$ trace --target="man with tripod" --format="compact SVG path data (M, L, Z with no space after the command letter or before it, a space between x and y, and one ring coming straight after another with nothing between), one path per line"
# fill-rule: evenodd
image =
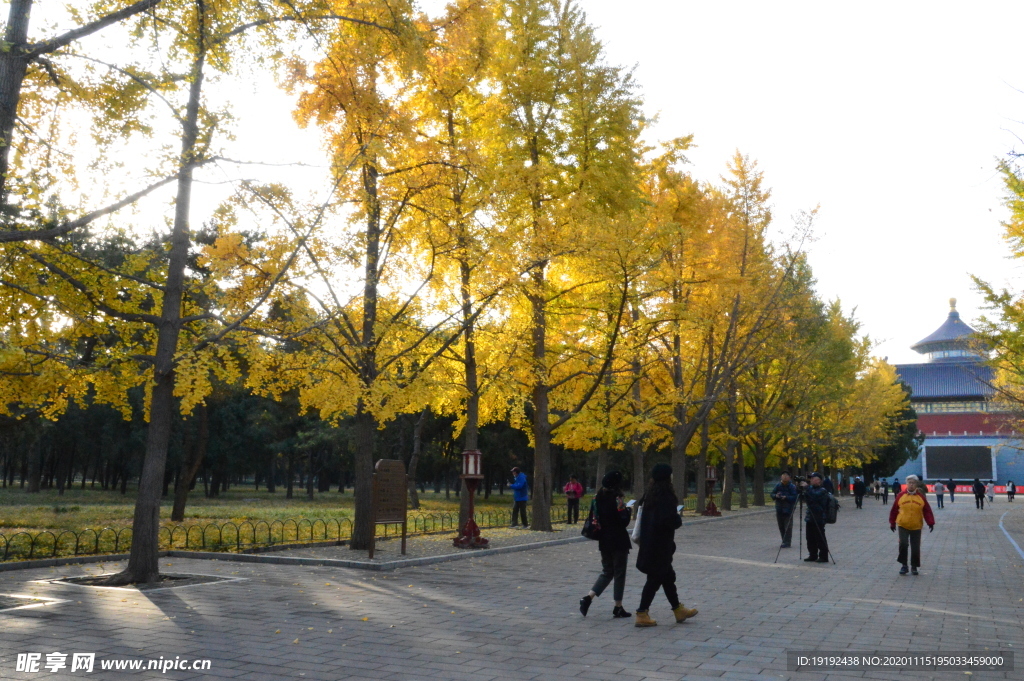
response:
M825 530L825 524L828 502L830 494L822 485L822 477L819 473L815 472L809 476L810 483L800 482L801 490L800 494L804 501L807 509L805 517L806 533L809 555L804 561L809 562L829 563L829 553Z
M780 548L789 548L791 544L793 521L793 512L798 493L796 487L791 481L789 473L783 472L780 477L780 481L773 490L772 497L774 498L777 521L782 541Z

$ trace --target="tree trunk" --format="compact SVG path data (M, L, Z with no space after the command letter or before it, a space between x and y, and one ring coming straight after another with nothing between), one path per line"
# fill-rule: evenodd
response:
M27 34L33 0L11 0L4 40L4 48L0 53L0 205L7 205L9 186L7 182L10 150L12 146L14 131L22 85L29 61L25 54L27 46Z
M696 464L696 491L697 495L696 506L696 510L699 514L705 509L707 500L707 479L706 474L708 446L709 442L709 426L708 419L705 418L701 426L700 448Z
M722 489L720 501L720 506L722 510L732 510L733 487L735 483L733 470L735 454L735 443L730 439L727 443L722 452L724 459Z
M366 158L360 167L364 196L363 200L366 219L364 275L360 356L358 361L359 379L363 389L372 388L378 375L375 328L377 322L379 277L380 273L381 208L378 195L378 169L372 158ZM375 451L377 424L376 419L361 397L357 404L355 419L356 451L354 455L355 481L355 516L350 548L354 550L368 550L375 528L372 523L372 479Z
M294 452L289 452L287 459L286 474L286 499L293 499L294 481Z
M408 488L411 507L414 511L420 509L419 497L416 485L418 461L420 456L422 444L422 432L429 409L423 409L420 414L413 429L412 453L410 457L407 475Z
M739 475L740 497L740 508L748 508L748 503L747 482L745 460L744 454L742 446L738 444L737 448L738 454L738 467Z
M755 441L754 452L753 501L753 506L765 506L765 501L764 487L766 459L768 453L766 448L764 442L759 439Z
M377 423L372 414L367 413L361 399L357 406L357 411L354 419L355 441L354 463L355 471L354 499L355 503L355 521L350 547L354 550L368 550L374 528L371 517L372 491L372 479L377 429Z
M532 329L533 359L537 374L532 391L533 411L534 458L534 472L531 529L535 531L551 531L550 510L552 490L551 471L551 428L549 413L546 359L546 305L543 292L544 282L544 273L538 270L533 273L534 284L537 290L530 298L532 310Z
M642 495L646 485L646 475L644 458L645 452L640 440L635 438L631 445L633 469L632 486L633 497L638 498Z
M158 556L158 539L161 490L175 409L174 390L174 356L177 351L186 268L190 245L189 215L193 172L198 134L198 122L205 64L205 36L198 36L197 54L192 66L189 98L182 126L182 151L180 156L174 220L155 356L149 422L145 453L135 508L130 558L125 570L106 581L111 586L154 581L159 577ZM204 26L204 6L199 4L199 25Z
M675 422L672 429L671 464L674 471L673 486L678 498L682 500L686 498L688 491L686 475L686 451L692 432L685 420L686 416L685 409L682 405L676 405L674 409Z
M308 500L312 501L314 498L314 468L315 464L314 449L310 448L307 458L306 485L306 495Z
M28 449L26 456L28 462L27 479L27 493L39 493L41 488L43 436L41 434L36 437L34 442Z
M608 450L606 446L602 445L597 449L596 464L595 485L595 489L600 489L602 481L606 473L608 462Z
M175 486L175 496L170 520L177 522L183 522L189 492L205 458L209 434L207 405L201 404L196 407L197 413L197 434L196 441L185 448L186 458L182 463Z

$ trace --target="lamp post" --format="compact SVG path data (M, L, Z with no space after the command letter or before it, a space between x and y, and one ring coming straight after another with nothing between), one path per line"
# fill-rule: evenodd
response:
M707 500L706 507L702 512L702 516L720 516L721 514L713 500L713 494L717 476L716 468L713 466L706 466L706 490Z
M475 494L479 482L483 479L481 462L482 454L477 450L468 450L463 452L463 471L461 477L465 493L469 495L468 504L468 519L464 527L460 528L460 535L452 541L455 547L472 549L479 548L487 548L489 540L480 536L480 530L474 520Z

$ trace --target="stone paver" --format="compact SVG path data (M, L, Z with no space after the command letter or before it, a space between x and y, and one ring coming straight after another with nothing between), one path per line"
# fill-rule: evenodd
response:
M965 497L937 512L937 531L924 535L922 576L899 577L895 560L896 540L885 522L888 508L868 498L862 511L844 499L839 524L828 528L837 566L802 563L795 549L784 550L775 565L778 537L771 514L682 527L677 533L676 567L683 602L700 609L700 615L682 625L669 624L672 615L660 594L651 611L661 626L637 630L630 620L612 620L610 593L596 602L585 620L577 611L577 599L587 591L600 566L595 542L585 542L380 573L326 567L247 564L175 558L161 560L163 570L243 577L242 581L142 593L34 583L38 579L114 571L120 564L72 566L0 573L0 593L27 593L68 601L34 609L0 612L0 679L316 679L479 680L599 679L667 681L673 679L875 679L1024 678L1024 658L1015 672L917 672L867 671L787 672L786 650L941 652L972 650L1024 650L1024 561L997 526L1003 512L1005 529L1024 547L1024 503L997 501L992 508L977 512ZM16 653L97 652L96 672L16 673ZM100 660L158 658L212 659L211 671L99 671ZM635 609L644 578L632 569L627 579L626 606Z

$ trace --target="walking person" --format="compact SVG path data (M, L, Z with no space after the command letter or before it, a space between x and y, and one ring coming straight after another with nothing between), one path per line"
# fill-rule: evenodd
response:
M863 508L863 499L866 492L866 486L863 480L858 475L853 484L853 493L855 497L855 502L856 508L861 509Z
M529 489L526 476L518 467L512 467L511 472L513 479L509 486L513 491L513 507L511 523L512 528L517 527L517 515L521 517L522 525L523 530L528 527L527 513L526 508L529 497Z
M880 498L881 492L880 485L879 481L877 479L873 481L872 486L874 497L877 502Z
M563 490L566 495L567 503L567 524L577 524L579 516L579 507L580 499L583 495L583 488L575 476L570 476L569 481L564 487Z
M925 495L925 489L916 476L907 476L907 489L896 497L889 516L890 527L893 532L899 531L899 548L897 561L901 564L900 575L906 575L908 571L908 546L910 551L909 570L910 574L917 576L920 565L920 544L923 524L928 524L930 533L934 528L935 522L933 514Z
M990 480L988 484L986 485L985 490L988 500L990 504L994 503L995 486L994 481Z
M781 538L781 548L790 548L793 525L793 512L798 494L796 486L792 483L789 473L783 472L780 477L780 481L773 490L772 497L775 501L776 516Z
M598 544L601 557L602 571L588 594L580 599L580 612L585 617L594 598L599 597L609 584L613 583L614 607L612 613L613 618L625 618L633 615L622 607L628 559L628 555L632 547L631 541L626 529L631 517L631 510L625 506L622 489L623 477L619 471L613 470L604 476L601 489L595 494L594 507L595 516L601 528Z
M985 485L977 478L975 478L972 486L972 490L974 494L976 503L976 509L984 509L985 493Z
M933 486L933 490L936 496L936 508L944 508L944 497L945 487L941 480L937 480Z
M806 482L801 483L801 493L806 505L806 514L804 519L806 526L806 536L809 553L809 557L805 558L805 562L829 563L829 553L825 529L825 522L828 500L830 495L822 484L822 478L819 473L815 472L809 475L810 485Z
M1009 480L1006 489L1007 497L1009 502L1013 502L1016 490L1015 483L1011 480Z
M647 575L636 614L635 627L654 627L658 623L649 616L649 609L658 590L663 589L678 624L699 613L696 609L686 608L679 600L675 583L676 577L672 564L675 548L674 531L683 524L677 510L678 500L671 485L672 468L666 464L657 464L652 470L646 491L641 501L640 536L636 568Z
M946 486L949 492L950 500L951 504L955 502L956 482L951 478L947 481Z
M883 504L886 505L888 504L888 500L890 487L886 479L883 479L881 482Z
M894 478L892 485L892 492L895 498L896 495L900 494L902 490L902 486L899 482L898 478Z

